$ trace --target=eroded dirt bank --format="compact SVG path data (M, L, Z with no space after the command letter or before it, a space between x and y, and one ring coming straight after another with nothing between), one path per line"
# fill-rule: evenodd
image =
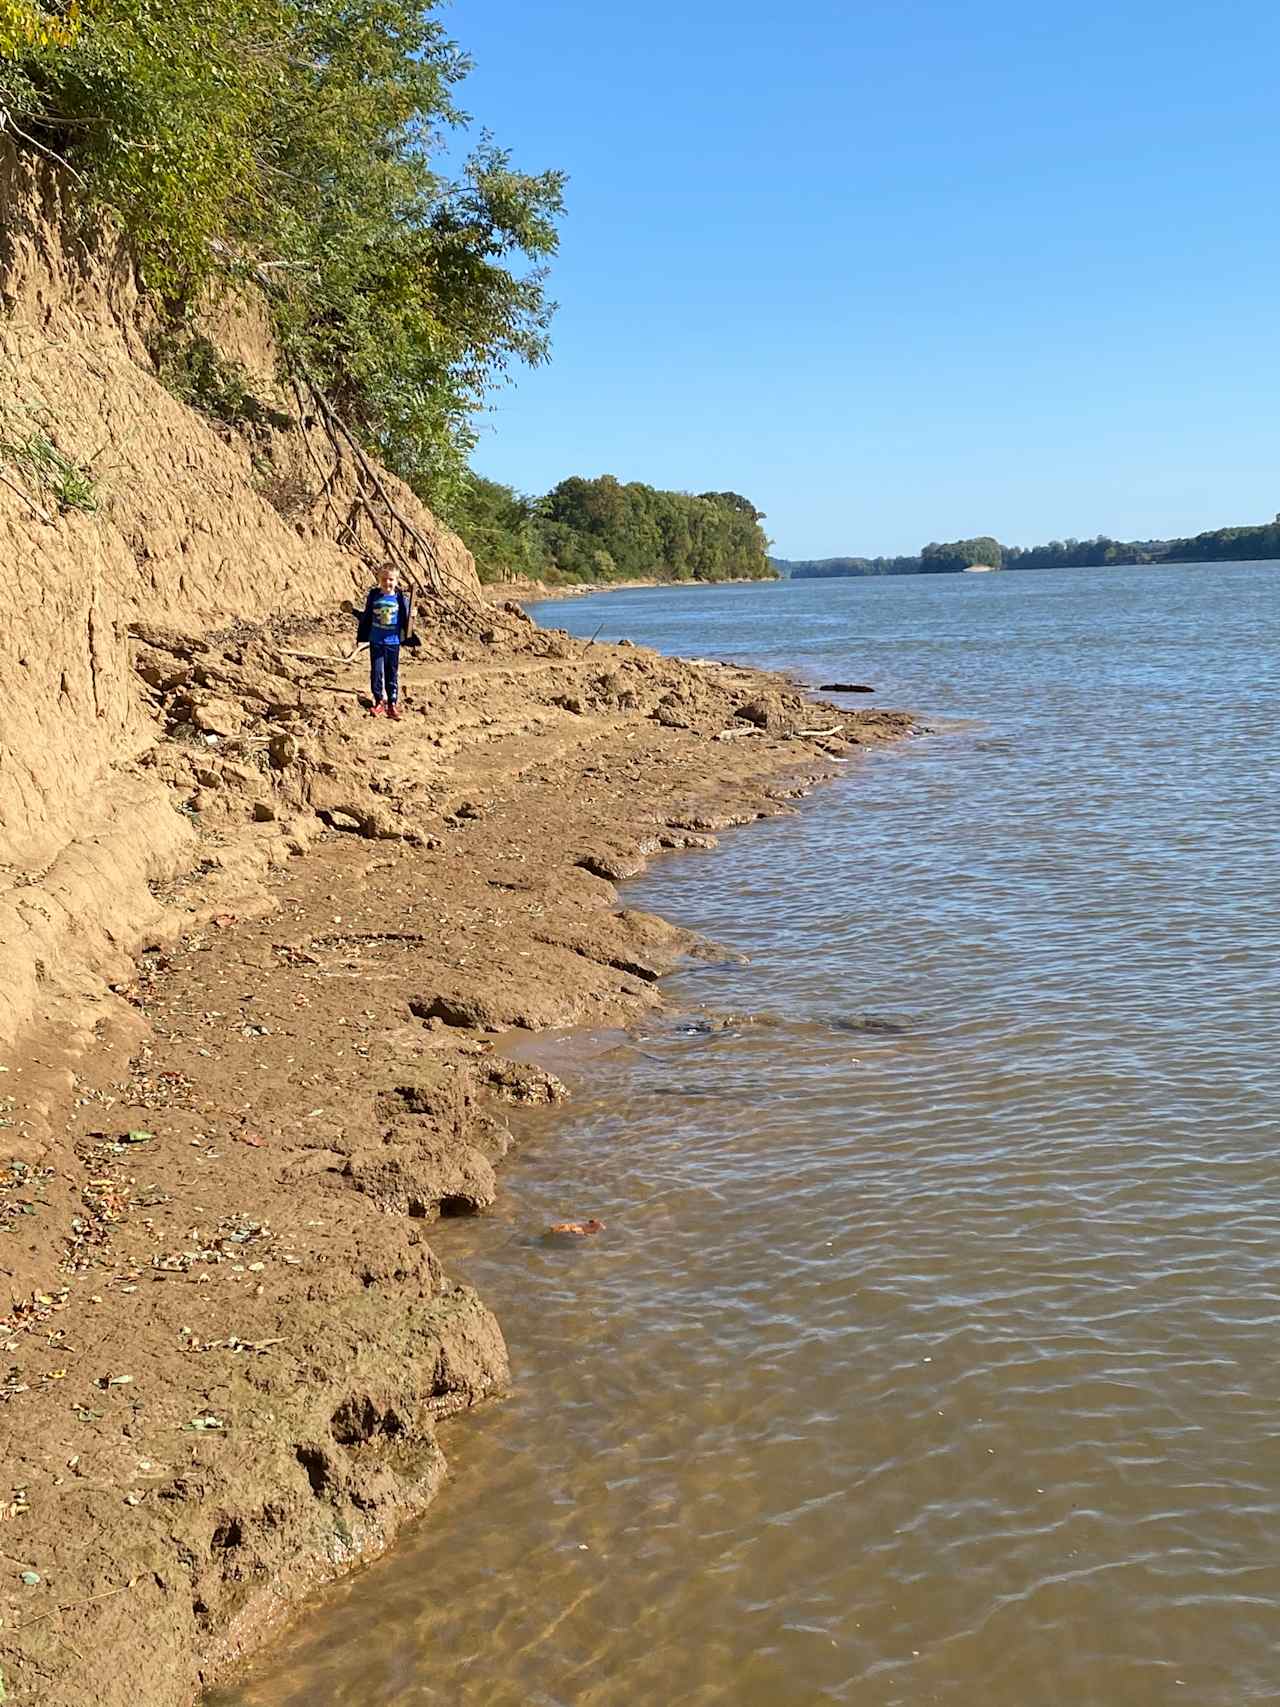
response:
M484 1209L509 1142L503 1103L556 1097L555 1082L492 1057L498 1030L623 1019L657 1003L659 973L699 946L676 928L620 906L614 884L661 850L709 846L716 828L787 810L794 793L864 747L909 732L905 716L813 706L773 678L545 633L511 608L435 626L405 668L406 716L398 727L367 718L357 697L365 666L342 662L350 626L341 618L196 640L137 626L130 655L159 738L144 763L196 839L200 862L190 879L152 883L157 928L132 977L4 1057L0 1086L0 1262L10 1303L0 1327L0 1426L6 1475L0 1518L0 1671L9 1702L54 1707L181 1707L320 1581L379 1551L430 1500L444 1473L436 1421L502 1391L508 1367L500 1330L480 1299L441 1273L427 1238L434 1218Z

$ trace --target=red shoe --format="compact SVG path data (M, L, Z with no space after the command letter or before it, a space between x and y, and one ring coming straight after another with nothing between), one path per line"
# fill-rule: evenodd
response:
M391 702L388 706L386 714L388 718L395 721L401 720L401 713L398 706L395 702Z
M382 716L386 714L386 708L381 700L374 702L371 708L370 715L374 717Z

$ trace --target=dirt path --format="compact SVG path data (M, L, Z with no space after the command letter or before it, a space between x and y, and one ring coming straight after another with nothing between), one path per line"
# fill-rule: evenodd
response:
M786 810L789 797L863 745L907 734L907 717L814 708L775 679L547 634L508 611L477 632L439 633L405 671L406 717L398 727L367 718L357 699L364 666L340 661L341 625L232 635L200 645L170 634L144 635L137 661L166 736L153 759L201 835L202 870L156 894L157 932L130 985L90 994L75 1021L44 1032L0 1072L0 1264L10 1304L0 1324L0 1671L7 1703L46 1707L179 1707L251 1645L314 1584L381 1550L434 1493L444 1473L435 1422L501 1391L508 1370L500 1330L480 1299L442 1274L426 1238L435 1217L484 1210L509 1141L503 1102L555 1098L555 1081L495 1058L491 1039L504 1029L622 1020L658 1002L657 977L698 944L660 920L620 908L613 885L662 849L710 846L715 828Z

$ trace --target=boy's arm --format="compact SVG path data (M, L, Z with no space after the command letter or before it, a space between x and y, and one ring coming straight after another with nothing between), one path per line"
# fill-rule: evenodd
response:
M399 634L402 642L411 645L416 643L411 633L412 611L412 605L409 598L402 590L398 590L397 595L399 603Z
M357 635L356 642L357 646L369 642L371 638L372 620L372 607L375 596L376 589L371 589L367 596L364 610L358 619Z

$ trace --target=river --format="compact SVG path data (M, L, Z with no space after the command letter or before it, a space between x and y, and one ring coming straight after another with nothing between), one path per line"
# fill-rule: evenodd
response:
M857 762L791 819L726 834L718 851L660 860L624 899L695 926L747 959L671 979L672 1015L634 1035L541 1040L535 1051L574 1083L568 1110L528 1118L495 1216L438 1228L437 1252L495 1308L511 1346L517 1384L509 1402L449 1428L450 1488L395 1554L330 1591L229 1701L250 1707L818 1707L1158 1707L1280 1701L1280 940L1276 789L1280 766L1280 570L1265 563L624 591L535 613L571 630L875 685L875 703L918 710L935 733ZM554 1251L531 1236L551 1220L592 1213L608 1230L581 1247Z

